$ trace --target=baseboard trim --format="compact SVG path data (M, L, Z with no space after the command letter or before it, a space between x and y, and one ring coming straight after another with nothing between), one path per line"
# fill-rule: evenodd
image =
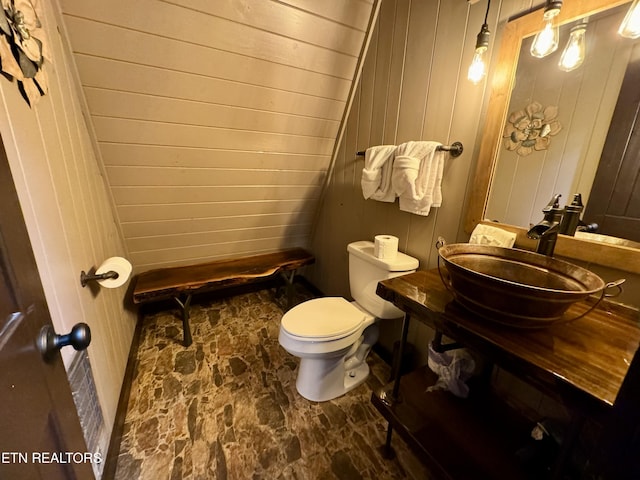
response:
M142 314L139 310L138 314L136 326L130 348L126 367L121 389L118 403L104 468L102 476L102 480L113 480L115 476L125 422L132 382L137 365L137 354L140 342L143 320Z

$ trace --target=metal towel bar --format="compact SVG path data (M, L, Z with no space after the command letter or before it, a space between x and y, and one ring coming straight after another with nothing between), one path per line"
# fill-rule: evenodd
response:
M437 150L444 151L448 151L452 157L456 157L460 156L463 152L463 144L460 142L455 142L449 146L445 145L441 145L437 147ZM365 156L365 151L358 151L356 156Z

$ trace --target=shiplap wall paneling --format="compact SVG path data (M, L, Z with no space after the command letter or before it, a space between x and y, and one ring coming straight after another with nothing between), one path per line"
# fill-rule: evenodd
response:
M203 167L210 167L212 163L212 152L204 149L192 148L187 149L176 147L164 146L105 144L100 149L106 166L157 166L194 168ZM248 170L253 169L270 169L284 170L288 168L297 171L325 171L329 164L329 157L313 154L298 154L294 155L278 152L264 152L260 155L246 151L225 151L218 153L214 152L215 168L237 168L242 167Z
M42 21L48 37L52 61L44 66L49 79L49 91L35 107L29 108L20 95L15 84L4 79L0 83L2 106L0 110L0 128L13 174L54 326L58 333L67 333L77 322L86 322L92 330L92 342L88 350L99 402L102 408L106 428L101 439L104 455L113 422L136 319L135 314L123 308L123 299L126 289L94 291L80 286L79 275L81 270L87 270L111 256L126 256L126 250L114 219L108 192L97 162L82 112L72 59L59 32L64 30L60 22L57 2L44 2ZM66 366L73 360L73 349L64 349L62 353Z
M300 228L311 223L313 216L311 212L302 215L296 212L281 214L277 213L273 214L249 215L230 217L187 219L180 219L158 222L129 222L124 225L125 234L133 240L137 237L142 237L160 233L168 235L186 234L227 229L274 228L270 225L288 225Z
M156 101L161 102L165 98L234 107L238 109L234 115L255 111L262 116L267 113L296 114L304 118L308 116L323 119L339 121L342 112L343 100L327 96L330 92L335 96L335 89L330 84L324 97L313 88L318 83L304 78L299 82L301 86L291 85L287 82L277 83L281 78L296 79L293 69L279 66L280 72L256 71L255 79L249 74L245 80L240 80L211 77L199 72L186 72L161 66L131 63L126 60L106 59L79 52L75 55L84 88L112 90L117 94L121 94L123 101L127 99L126 93L130 92L157 97ZM270 85L260 85L262 79L273 80ZM312 115L317 109L322 110L322 116ZM256 67L249 65L242 69L243 72ZM305 77L305 71L298 75ZM345 97L349 91L345 88ZM302 91L306 85L307 92Z
M191 245L187 247L179 247L168 249L147 250L131 254L131 258L140 264L155 266L156 263L165 266L175 266L183 264L187 261L191 262L194 258L206 258L212 249L211 245L206 244L202 245ZM221 242L215 245L216 250L223 256L240 255L248 255L256 251L272 251L282 247L281 237L258 238L249 230L246 238L236 235L233 241ZM303 236L293 236L287 246L298 246L302 247L308 244L308 234Z
M280 24L277 31L279 35L329 49L348 53L357 56L363 42L363 33L366 29L372 1L345 2L340 0L329 2L266 1L262 0L244 0L240 2L211 2L207 0L164 0L168 3L186 7L239 23L243 23L265 31L273 30L275 24ZM352 26L336 25L345 20L345 9L354 17ZM327 29L337 31L337 36L329 36L325 33ZM308 28L311 24L315 28Z
M419 259L421 270L436 266L436 251L434 246L438 236L444 236L449 243L468 240L468 235L462 228L465 204L474 166L474 146L481 130L485 85L475 86L466 80L467 69L473 55L477 33L484 20L486 4L481 2L472 6L465 2L421 2L406 0L383 0L353 107L348 120L346 133L336 157L334 172L322 206L312 243L318 262L312 273L312 280L327 294L349 296L346 245L353 240L372 239L377 234L390 234L399 237L401 250ZM397 200L392 204L363 199L360 181L364 160L353 153L373 145L402 143L411 140L431 140L447 143L460 140L466 149L461 157L446 159L443 183L443 205L424 217L399 211ZM530 7L530 2L518 2L514 5L493 1L488 19L492 33L511 15ZM425 363L427 347L433 332L415 322L410 331L410 340L417 348L419 361ZM399 322L381 322L381 345L391 351L393 340L399 337ZM493 53L493 42L489 54Z
M51 11L49 21L52 43L60 61L58 79L61 95L57 96L52 94L58 134L64 143L69 142L71 148L63 153L60 164L64 163L69 177L67 194L71 197L76 208L77 230L68 235L72 269L67 280L74 285L82 302L86 321L92 328L92 343L89 354L99 399L103 409L107 437L110 433L115 416L116 409L136 320L136 314L125 307L126 286L120 289L87 289L80 286L78 280L78 271L98 266L105 259L114 256L127 256L127 252L114 218L111 202L104 176L100 170L78 96L80 89L67 41L57 32L61 31L59 6L55 4L56 12ZM73 222L67 209L62 211L66 222ZM88 251L81 250L80 244L85 244ZM70 318L66 321L70 324L78 322ZM60 183L54 180L58 192ZM60 204L65 208L65 202L60 200ZM66 120L68 131L64 130Z
M293 9L283 9L282 17L265 29L253 27L250 20L258 12L253 12L241 22L228 20L202 10L198 11L156 0L139 0L135 2L117 1L106 3L95 0L65 0L64 7L69 26L83 43L86 52L97 52L109 59L115 48L127 48L126 59L136 63L157 65L187 71L198 69L202 73L217 74L239 80L248 80L258 74L282 65L345 79L351 78L361 46L352 41L330 46L312 44L305 39L301 40L280 33L279 23L286 24ZM320 17L309 16L300 32L309 29L320 32L335 31L334 43L341 41L340 30L349 30L333 22L328 28ZM252 62L253 70L243 72L237 68L245 62ZM187 51L200 56L186 58L180 55ZM255 68L262 63L263 69ZM240 65L231 65L238 60ZM129 43L139 40L139 44Z
M99 117L94 117L94 124L99 142L104 143L179 146L187 148L215 148L233 150L242 145L248 150L259 151L264 150L282 152L293 154L312 154L316 153L329 155L334 139L308 136L296 136L287 134L244 131L214 127L208 127L179 124Z
M431 48L430 71L426 82L427 90L418 90L424 105L421 138L449 144L459 140L464 145L466 154L456 157L446 156L442 181L443 201L441 207L432 209L428 217L410 215L408 250L418 257L425 269L436 266L437 259L436 240L441 236L451 244L459 238L466 238L462 226L468 177L473 170L472 153L478 127L484 92L483 85L472 85L467 78L467 71L475 49L476 36L484 19L486 5L482 1L472 8L460 2L440 2L437 14L436 33L432 47L423 43L422 48ZM488 22L495 26L500 4L494 2L489 13ZM420 46L418 25L410 34L417 37L416 46ZM406 89L409 100L417 95Z
M96 117L117 117L128 116L132 119L180 124L194 126L202 126L275 133L286 131L292 135L316 136L321 138L332 139L337 127L339 120L297 116L286 113L269 112L255 109L239 113L236 107L170 98L155 97L151 95L116 91L88 87L84 90L91 110ZM294 99L294 103L298 107L300 102Z
M312 189L302 186L288 186L284 188L277 186L262 186L258 185L242 186L233 185L233 186L195 186L180 187L176 186L128 187L114 187L113 190L116 200L124 205L131 204L137 205L141 204L146 205L155 203L161 205L166 202L188 206L191 202L200 203L206 202L243 201L288 200L302 198L308 195L307 199L311 200L318 197L319 186ZM218 213L218 205L214 205L210 213ZM187 213L187 208L184 208L185 218Z
M123 220L123 228L129 231L130 224L141 223L145 220L139 220L141 214L151 222L162 222L166 220L175 221L187 221L193 218L207 218L217 206L205 203L190 203L189 208L194 217L185 218L183 205L179 204L166 205L160 210L154 205L134 205L129 208L126 204L118 208L119 215ZM236 212L232 215L247 216L274 215L278 214L299 215L303 213L306 199L296 199L290 200L284 199L266 200L262 199L256 202L239 201L235 202L227 202L221 207L230 207L226 212L217 212L225 216L212 218L212 220L219 218L224 221L232 216L229 211Z
M185 264L207 259L262 252L289 246L308 245L311 228L310 217L315 212L364 42L374 2L361 0L323 2L246 0L233 2L210 2L202 0L152 0L103 2L96 0L62 0L66 22L121 225L138 272L163 265ZM181 236L185 224L186 219L194 234Z
M367 29L367 15L374 0L358 0L354 1L334 0L328 0L321 2L314 0L279 0L280 2L330 20L344 23L347 14L355 16L351 21L352 25L361 30Z

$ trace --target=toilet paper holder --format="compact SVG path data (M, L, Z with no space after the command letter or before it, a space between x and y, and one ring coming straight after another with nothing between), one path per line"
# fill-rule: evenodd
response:
M110 271L100 274L88 274L84 272L86 271L81 271L80 278L80 282L82 287L86 287L87 283L91 281L95 281L109 279L117 279L120 275L114 271Z
M92 268L89 273L82 271L80 275L80 282L83 288L90 282L97 282L101 287L108 288L117 288L125 284L128 280L132 271L132 265L126 258L116 256L108 258L98 267L94 269Z

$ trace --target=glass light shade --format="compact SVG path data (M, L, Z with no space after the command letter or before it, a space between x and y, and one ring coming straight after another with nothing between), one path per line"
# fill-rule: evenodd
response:
M468 71L468 78L472 83L476 85L482 81L486 74L486 65L484 57L484 53L486 52L487 48L486 46L479 46L476 50Z
M635 0L632 4L624 19L619 28L618 33L622 36L628 38L635 39L640 37L640 0Z
M572 28L569 39L559 61L558 65L561 70L569 72L579 67L584 62L586 50L585 39L586 25L582 24Z
M552 53L557 49L559 40L559 28L555 20L560 11L559 9L552 9L545 11L543 19L543 29L537 33L532 43L530 51L531 55L538 58L542 58Z

